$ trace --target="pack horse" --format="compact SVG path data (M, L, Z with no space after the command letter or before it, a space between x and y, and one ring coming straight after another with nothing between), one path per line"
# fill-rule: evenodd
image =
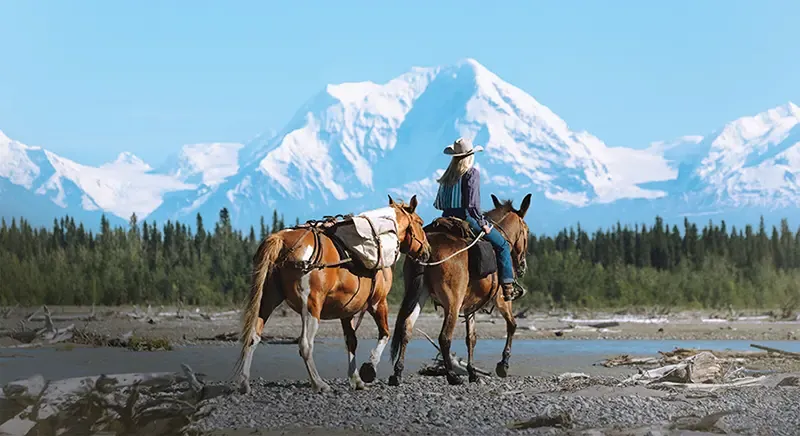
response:
M321 319L340 319L348 354L348 378L353 389L362 389L375 379L377 367L389 336L387 295L392 285L392 267L402 253L418 261L426 261L431 250L423 230L423 221L415 212L417 205L416 195L407 204L394 202L390 195L389 206L339 220L335 217L308 223L274 233L262 241L254 257L250 298L246 305L240 336L242 347L234 368L234 376L241 393L250 393L249 377L254 351L260 341L265 324L274 310L283 302L300 315L302 326L298 349L307 369L312 387L317 392L330 391L329 385L322 380L315 366L313 355L314 339ZM369 312L378 326L379 334L377 345L371 354L369 362L365 362L357 374L355 357L357 342L356 331L365 312Z

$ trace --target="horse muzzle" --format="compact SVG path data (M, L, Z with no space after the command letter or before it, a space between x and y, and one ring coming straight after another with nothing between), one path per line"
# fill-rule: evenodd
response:
M418 254L418 260L423 262L427 262L430 258L432 250L431 246L426 242L419 253Z

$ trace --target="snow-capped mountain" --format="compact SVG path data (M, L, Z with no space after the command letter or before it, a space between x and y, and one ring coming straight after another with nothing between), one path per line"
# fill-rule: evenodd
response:
M223 206L229 209L234 225L249 226L276 209L290 222L384 206L388 194L405 200L416 194L421 201L420 213L429 221L438 213L432 209L437 177L449 162L441 150L461 135L486 148L475 160L481 171L485 207L490 207L489 193L519 201L530 191L535 197L528 219L534 231L551 231L580 222L585 227L609 226L617 221L651 223L657 213L674 225L685 216L752 223L762 214L793 218L800 203L800 126L800 108L790 103L753 116L744 116L704 136L687 136L637 149L610 146L588 133L572 131L566 122L522 90L506 82L474 60L467 59L452 65L427 68L416 67L386 83L359 82L330 85L311 98L281 131L266 133L244 143L219 143L187 145L155 171L131 154L121 154L117 161L97 168L85 167L35 147L0 139L0 182L49 198L51 203L86 210L103 210L125 219L134 211L141 217L158 220L175 219L191 223L197 213L214 220ZM0 199L9 200L0 184Z
M800 187L797 180L800 175L800 108L791 102L752 116L746 116L729 123L705 137L688 137L669 145L655 144L651 147L651 152L658 153L668 160L673 168L679 169L679 174L664 187L671 197L685 199L686 203L696 208L702 205L715 209L750 207L768 210L796 207L800 204Z
M174 219L198 212L206 216L224 206L230 209L235 223L247 224L277 208L289 217L312 218L327 214L351 212L385 203L387 193L407 199L415 194L428 206L435 193L435 178L448 163L441 150L459 136L470 137L487 149L477 160L483 175L483 189L501 195L522 195L529 190L537 193L541 199L570 206L585 206L592 203L608 203L621 198L657 198L666 194L637 186L643 182L668 179L675 174L666 161L648 151L609 147L588 132L572 132L564 121L523 91L507 83L475 61L469 59L450 66L414 69L382 85L369 82L329 85L298 111L290 123L270 141L263 142L251 159L241 162L241 171L219 187L203 189L189 198L176 196L177 207L167 202L153 215Z
M68 214L98 221L99 213L105 213L109 218L118 222L126 221L134 213L141 218L147 216L160 205L167 193L176 191L191 192L199 186L188 180L195 177L205 181L220 181L230 174L230 162L218 155L231 148L235 166L236 152L241 146L222 144L194 145L185 147L179 162L185 165L176 167L162 174L154 171L152 167L130 152L120 153L116 160L97 167L82 165L37 146L27 146L0 133L0 212L3 217L24 216L34 223L49 223L54 218Z
M181 181L198 185L215 186L223 182L229 177L237 173L239 166L239 153L244 144L239 143L201 143L184 145L179 153L173 156L161 167L161 171Z

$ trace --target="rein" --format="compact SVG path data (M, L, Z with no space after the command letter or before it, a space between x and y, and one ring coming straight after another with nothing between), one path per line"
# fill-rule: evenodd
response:
M468 250L474 246L486 233L482 230L471 243L465 247L438 261L432 262L426 262L414 261L422 266L434 266L439 265ZM511 243L508 236L507 232L499 225L498 221L489 220L493 223L492 229L498 228L508 242ZM511 212L507 212L499 221L502 222Z
M473 247L486 233L482 230L479 235L467 246L463 248L458 250L445 258L438 261L432 262L423 262L415 260L416 263L423 266L435 266L441 264L466 251Z

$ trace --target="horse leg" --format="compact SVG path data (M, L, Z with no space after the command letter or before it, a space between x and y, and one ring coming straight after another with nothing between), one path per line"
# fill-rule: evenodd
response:
M475 318L474 314L470 314L466 319L466 339L465 337L468 358L467 369L470 382L478 382L478 376L473 364L474 350L476 343Z
M330 386L322 380L316 368L313 358L313 351L314 339L318 329L321 311L321 303L316 301L311 301L311 273L304 275L300 280L300 289L302 305L301 310L302 329L299 344L299 352L304 361L306 367L311 380L312 388L317 392L327 392L331 390Z
M403 324L403 331L399 332L395 328L395 335L393 342L400 336L402 337L398 347L397 357L394 366L394 372L389 378L389 386L399 386L404 368L404 357L407 345L412 336L413 328L417 319L429 296L427 290L420 293L417 301L414 305L413 310ZM397 333L403 333L400 335Z
M349 317L347 318L341 319L342 328L344 333L346 345L348 353L348 377L352 388L356 390L361 390L365 388L365 385L358 373L356 371L356 360L357 336L352 324L353 318Z
M507 377L508 374L509 362L513 336L515 334L516 326L516 322L512 310L512 305L511 301L507 301L501 297L496 298L496 305L506 322L507 328L507 336L505 346L502 355L502 359L496 366L496 374L501 377Z
M247 347L242 365L237 375L237 383L239 387L239 392L243 394L248 394L252 391L249 382L251 365L255 349L260 342L263 330L266 323L275 309L283 302L284 298L280 291L277 288L276 281L271 281L266 286L266 290L261 303L257 323L252 334L252 344Z
M445 367L447 380L450 385L459 385L463 383L463 379L454 372L452 358L450 351L452 337L458 317L458 305L452 302L445 308L444 321L440 332L439 339L440 350Z
M360 376L363 381L367 383L371 383L375 380L377 373L377 368L384 350L389 340L388 311L388 304L384 298L378 304L376 308L370 312L378 327L378 339L376 347L371 352L369 362L363 363L359 371Z

